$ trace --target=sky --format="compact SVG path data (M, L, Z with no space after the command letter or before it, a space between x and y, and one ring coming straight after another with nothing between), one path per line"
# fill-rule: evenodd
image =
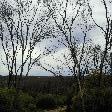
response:
M55 39L46 39L39 43L34 50L33 54L33 58L34 58L38 55L45 51L45 47L47 48L51 47L56 52L51 53L50 55L44 56L42 57L41 62L45 68L46 67L47 67L58 74L59 74L61 69L62 69L61 75L66 75L70 74L66 65L65 67L66 62L63 56L64 53L67 56L69 54L69 50L63 45L62 44L58 45L59 43L57 38ZM106 28L106 24L105 13L104 6L101 1L102 0L90 0L90 5L92 9L93 15L93 17L97 24L101 26L105 29ZM87 34L87 37L92 39L93 43L101 45L102 49L104 48L105 40L104 35L100 29L96 27L92 28ZM29 74L29 75L33 75L38 76L36 75L43 76L48 75L52 76L53 74L44 70L39 67L35 65L34 65L31 70ZM0 61L0 74L3 75L8 75L8 71L6 67L7 66L4 66L2 62L3 61ZM69 3L67 10L67 16L69 20L73 16L73 9L72 9L70 4ZM79 29L77 27L74 31L73 29L73 35L74 35L81 40L81 38L83 35ZM0 42L0 54L1 60L2 60L5 62L5 56ZM112 13L112 3L109 4L107 1L107 3L110 16ZM19 66L21 61L20 57L21 53L19 53L17 59L18 57L18 66ZM15 2L14 4L13 0L9 0L8 2L10 3L11 2L14 7L16 7ZM55 25L51 19L49 25ZM58 39L59 38L62 36L60 32L58 35ZM37 3L36 2L36 0L33 0L33 4ZM24 69L25 73L27 71L26 66ZM41 13L41 15L36 14L39 16L42 16L43 13ZM75 22L75 26L77 24L78 20ZM72 63L70 63L70 66L72 66ZM59 21L61 21L60 18L59 19L58 17ZM5 33L7 34L7 30ZM27 55L27 51L26 49L26 53ZM33 15L32 12L31 15ZM108 1L110 0L106 0ZM42 8L41 6L40 8ZM64 3L64 0L63 1ZM80 43L81 45L81 42ZM53 58L54 57L56 58Z

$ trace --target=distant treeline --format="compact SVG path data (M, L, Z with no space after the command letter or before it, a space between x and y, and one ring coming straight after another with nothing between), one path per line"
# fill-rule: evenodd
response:
M29 93L33 92L34 93L46 93L50 94L48 93L53 94L65 94L66 92L66 91L70 90L74 82L74 77L72 76L55 76L57 77L49 76L29 76L27 77L23 77L21 83L22 90ZM9 77L5 76L1 76L0 79L0 86L3 87L7 86L7 78Z
M74 90L74 93L79 91L78 88L77 79L73 76L54 76L56 77L52 76L30 76L26 77L23 77L21 83L21 89L25 92L27 92L34 95L34 93L37 94L37 93L48 94L55 94L66 95L67 93L67 91ZM95 88L99 86L99 79L98 81L99 75L88 75L86 76L81 78L81 85L86 88ZM103 75L102 80L102 86L105 87L111 87L112 85L112 77L108 75ZM1 76L0 79L0 87L7 87L7 78L9 77L5 76Z

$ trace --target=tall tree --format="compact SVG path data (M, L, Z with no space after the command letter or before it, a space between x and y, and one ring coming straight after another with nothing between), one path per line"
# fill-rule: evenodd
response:
M1 6L0 23L0 37L2 45L3 50L5 54L6 60L5 62L2 62L6 65L9 72L9 74L8 87L15 86L16 88L17 84L17 82L20 86L20 81L24 73L25 76L25 70L26 72L26 76L28 76L30 70L36 61L37 62L43 56L48 54L48 51L47 53L45 52L44 51L39 54L36 53L35 49L41 40L49 37L50 35L50 29L48 26L49 22L48 21L50 12L48 12L48 10L44 6L42 2L39 2L33 3L33 1L26 0L28 1L17 0L13 1L15 4L16 8L6 0L0 2L1 3L0 8ZM19 80L17 80L17 79L19 75ZM7 36L6 34L7 32Z
M104 64L106 56L107 53L111 50L112 44L112 21L111 16L112 16L110 11L109 13L109 4L111 7L112 3L111 2L103 0L101 0L101 4L103 4L105 12L105 16L104 14L106 21L106 27L105 25L106 28L103 27L98 24L95 20L93 16L93 12L90 4L90 1L87 0L88 8L89 6L89 11L91 15L91 17L94 23L101 31L102 32L103 32L105 40L105 47L103 53L102 60L101 58L100 70L99 85L100 87L101 85L101 83L100 85L102 76Z
M87 25L89 20L90 15L88 11L88 7L85 1L75 1L69 0L71 1L66 0L64 1L60 1L52 2L51 4L47 3L47 5L50 11L52 11L52 15L51 16L55 24L54 28L56 32L56 31L58 27L58 33L59 31L63 39L63 44L69 49L73 66L72 71L73 69L73 75L76 75L77 80L79 87L80 94L82 101L83 110L85 111L84 107L83 94L81 83L80 78L81 80L81 66L83 58L86 58L84 57L85 51L85 49L89 39L87 37L87 32L90 31L92 26L89 26ZM75 30L76 30L80 31L80 39L77 38L79 35L74 35L76 34ZM57 34L55 33L55 35ZM76 72L77 70L77 74Z

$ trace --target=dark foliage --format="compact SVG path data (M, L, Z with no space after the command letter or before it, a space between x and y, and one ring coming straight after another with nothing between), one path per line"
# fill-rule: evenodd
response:
M37 101L37 106L38 108L47 109L56 107L56 102L53 96L51 95L43 95L45 96L40 96L39 100L38 98Z
M33 97L30 95L21 91L17 92L15 89L1 88L0 89L0 112L37 112L37 111L41 112L41 110L46 109L50 109L54 108L58 106L62 106L66 104L66 97L61 95L44 94L38 94L34 97Z
M62 95L63 94L65 95L67 91L71 89L71 87L73 84L75 82L73 77L71 76L64 77L60 76L52 77L54 76L30 76L26 77L23 77L22 82L20 83L24 83L20 85L22 85L22 89L24 92L28 92L30 95L34 96L39 93L46 94L58 94ZM6 87L7 85L7 77L5 77L1 76L0 79L0 87Z
M97 88L95 89L91 89L88 91L84 91L84 97L83 95L84 100L84 104L86 112L91 112L89 111L94 112L112 112L112 88L110 88L99 90ZM73 112L83 112L82 108L81 99L79 95L78 95L74 97L73 100Z

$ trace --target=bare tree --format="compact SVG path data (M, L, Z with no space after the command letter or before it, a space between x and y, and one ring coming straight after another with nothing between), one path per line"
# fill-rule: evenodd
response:
M0 37L2 45L2 47L4 51L6 59L6 62L2 62L6 65L9 72L8 87L20 85L20 81L24 73L25 76L25 70L27 67L26 76L28 76L29 72L36 61L37 62L43 56L48 54L48 51L47 53L43 51L42 53L38 54L35 52L35 48L37 48L38 43L43 39L50 37L50 29L48 25L49 23L48 21L50 12L42 5L44 4L40 2L40 3L33 4L33 2L31 1L26 1L26 2L17 0L16 2L16 0L14 1L17 7L15 8L10 4L6 1L1 1L1 8L2 12L0 15L1 19L0 30ZM17 81L17 79L19 75L19 79ZM7 34L7 35L5 34L6 32ZM43 10L42 8L43 6ZM19 60L19 64L18 62Z
M62 1L52 2L52 4L47 4L48 7L51 12L52 10L52 14L51 16L55 23L55 27L57 27L53 29L59 28L58 29L58 33L59 31L63 39L62 43L68 48L70 52L71 58L73 64L72 68L73 72L73 75L76 75L77 80L79 87L80 94L82 101L83 111L85 111L84 105L83 94L81 83L80 78L81 80L81 64L83 60L85 52L86 45L88 40L87 37L87 32L94 26L88 26L87 24L89 16L90 17L89 13L86 9L87 7L87 3L86 5L85 1L72 1L64 0L66 1ZM79 30L82 34L82 39L80 35L80 38L78 41L77 37L74 32L75 29ZM77 75L76 73L77 70ZM78 22L79 21L81 22ZM56 36L56 33L55 34Z
M111 1L109 4L108 1L103 0L101 1L104 6L105 12L106 26L106 28L104 28L97 23L96 22L94 18L93 17L92 9L89 2L88 1L88 0L87 1L88 5L91 16L92 19L95 25L103 32L105 40L105 50L104 48L102 59L101 58L100 70L99 85L100 86L101 86L100 82L101 83L102 74L105 60L106 56L107 53L109 53L107 52L111 50L112 44L112 23L111 14L109 12L108 5L107 4L111 5Z

